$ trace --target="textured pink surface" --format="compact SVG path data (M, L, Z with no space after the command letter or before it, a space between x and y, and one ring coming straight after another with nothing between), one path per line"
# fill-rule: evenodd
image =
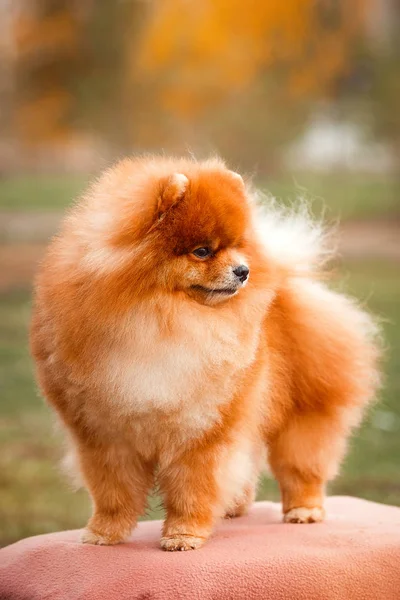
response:
M328 520L323 524L301 525L282 524L279 505L267 502L254 504L249 516L221 523L212 539L199 551L165 553L159 549L160 521L141 523L129 543L112 547L87 546L79 543L79 530L39 536L23 540L0 551L0 600L148 600L152 599L229 600L235 599L292 600L400 600L400 508L381 505L353 498L335 497L327 500Z

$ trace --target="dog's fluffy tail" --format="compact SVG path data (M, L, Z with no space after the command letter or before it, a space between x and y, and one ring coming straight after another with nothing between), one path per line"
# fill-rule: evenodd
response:
M254 205L254 221L256 230L268 257L295 276L308 276L319 273L336 252L336 246L334 238L335 229L324 224L323 219L317 219L312 214L309 201L301 197L290 207L279 205L275 198L256 191L253 195Z

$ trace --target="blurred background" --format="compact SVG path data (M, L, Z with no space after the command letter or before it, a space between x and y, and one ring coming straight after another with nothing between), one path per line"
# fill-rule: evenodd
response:
M28 348L28 329L33 274L49 237L55 232L63 212L92 176L115 159L127 153L158 152L204 156L218 152L233 169L252 175L258 186L287 203L307 193L317 214L323 211L328 220L340 221L340 255L332 284L357 296L361 302L381 317L386 341L385 384L380 400L354 437L340 476L330 487L330 493L349 494L400 506L400 1L394 0L235 0L1 0L0 5L0 519L0 545L28 535L83 526L90 506L85 491L73 492L57 467L62 453L62 437L54 428L52 415L36 391ZM275 482L264 479L258 497L277 499ZM161 516L159 504L156 498L150 500L148 517Z

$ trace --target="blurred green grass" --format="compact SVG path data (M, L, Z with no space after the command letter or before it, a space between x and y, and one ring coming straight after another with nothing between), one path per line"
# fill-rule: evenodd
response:
M0 293L0 378L1 396L0 419L0 543L5 544L22 537L55 530L83 527L90 510L89 499L84 491L73 492L57 466L62 454L62 438L53 426L53 419L50 411L36 393L27 343L27 333L30 310L30 292L27 288ZM355 495L382 502L400 505L399 457L400 453L400 323L398 317L400 302L399 264L387 262L351 262L342 266L338 282L344 278L345 288L355 294L362 302L366 301L371 310L384 318L383 328L388 347L386 366L386 383L379 403L370 410L368 418L352 440L350 450L340 475L330 488L330 493ZM278 499L276 483L266 478L260 484L259 499ZM148 516L153 519L162 515L157 498L152 498Z
M75 175L45 175L26 175L15 177L7 178L0 180L0 210L30 211L57 210L64 210L84 188L90 177Z
M341 173L339 177L334 174L301 173L265 179L254 180L260 188L286 201L303 194L314 200L313 205L317 214L327 207L327 218L368 218L400 214L400 181L396 178L387 176L383 177L372 175L367 176ZM53 175L25 176L0 180L0 210L15 211L44 211L63 210L82 191L89 180L89 176Z
M338 175L333 173L302 173L300 174L264 182L260 188L269 190L273 195L285 202L295 200L303 195L312 202L313 211L316 215L323 214L329 220L339 218L339 220L385 218L400 214L400 182L398 178L390 177L379 177L372 175L360 175L352 173Z

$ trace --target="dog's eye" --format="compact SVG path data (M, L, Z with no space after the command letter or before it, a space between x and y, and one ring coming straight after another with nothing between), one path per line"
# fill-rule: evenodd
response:
M192 252L196 257L203 259L205 259L211 256L212 255L212 251L210 248L206 247L201 247L199 248L198 248Z

